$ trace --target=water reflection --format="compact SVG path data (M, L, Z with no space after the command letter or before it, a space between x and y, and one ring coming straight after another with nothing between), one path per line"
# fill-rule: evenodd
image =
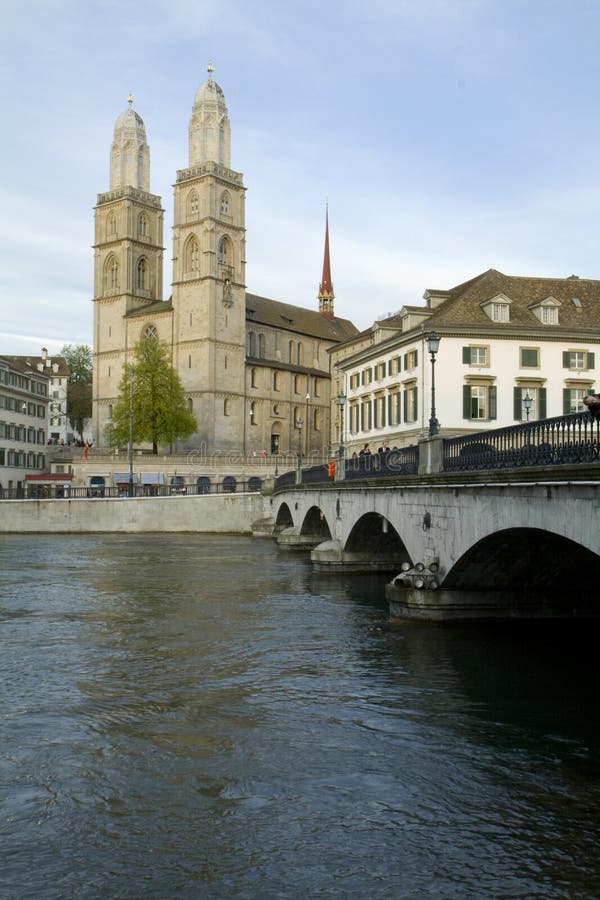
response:
M283 554L272 543L237 537L113 535L65 538L0 538L0 625L3 635L0 773L7 794L2 806L5 895L19 897L439 897L597 897L600 872L594 849L599 833L598 720L593 696L592 637L550 628L448 627L389 623L380 578L315 576L305 558Z

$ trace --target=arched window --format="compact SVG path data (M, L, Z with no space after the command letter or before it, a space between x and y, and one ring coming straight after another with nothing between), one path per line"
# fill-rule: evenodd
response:
M218 249L218 262L220 266L232 268L233 264L233 253L231 241L227 236L223 236L219 242Z
M187 407L189 412L192 413L193 413L193 400L192 398L188 398L187 401Z
M156 326L152 324L145 326L143 331L142 338L145 339L158 339L158 332Z
M192 236L186 244L185 253L185 273L195 273L199 272L200 266L200 250L198 241L196 237Z
M113 416L113 406L111 405L109 405L108 410L108 419L111 420L112 420Z
M142 256L137 263L136 278L136 283L137 289L142 290L146 290L147 282L147 268L146 259Z
M303 362L303 346L301 342L298 343L297 352L297 364L302 366Z
M252 331L247 334L247 357L255 357L255 335Z
M298 394L299 393L301 392L301 383L302 379L300 375L295 375L294 378L294 393Z
M138 235L143 237L147 237L149 232L148 229L148 219L145 213L141 212L138 218Z
M265 335L261 333L258 337L258 357L262 359L265 357Z
M251 372L251 387L256 388L257 386L257 369L252 367Z
M294 344L294 342L290 340L289 342L288 349L288 362L291 363L293 362Z
M313 411L313 431L320 431L321 427L321 412L318 408Z
M257 424L256 417L256 404L253 400L250 405L250 413L249 411L250 419L250 423L251 425L255 425Z
M230 197L229 192L225 191L221 194L220 205L220 211L222 215L228 215L230 208Z
M273 376L273 389L274 391L278 391L280 390L280 386L281 380L280 372L276 371L274 371Z
M107 220L106 229L107 238L112 239L116 236L117 230L117 226L115 214L111 212L108 216Z
M193 219L197 218L199 209L199 204L197 192L193 191L188 195L187 204L187 208L188 218Z
M111 255L107 260L105 274L105 289L110 290L118 289L119 285L119 266L115 256Z
M223 408L223 412L224 416L229 416L230 414L230 400L225 398Z

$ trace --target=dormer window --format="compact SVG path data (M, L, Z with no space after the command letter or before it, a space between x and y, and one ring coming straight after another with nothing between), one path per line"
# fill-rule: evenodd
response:
M540 302L533 304L529 307L540 321L543 325L556 325L559 323L558 310L561 304L556 298L549 296Z
M488 316L494 322L505 323L510 321L510 307L511 301L505 294L500 294L481 303L481 307Z

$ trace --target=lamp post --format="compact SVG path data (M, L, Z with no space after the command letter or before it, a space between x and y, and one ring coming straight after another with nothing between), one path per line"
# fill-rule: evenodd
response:
M429 438L433 437L439 433L440 427L439 422L436 416L435 403L435 358L439 349L440 337L436 332L431 332L427 339L427 345L431 358L431 415L429 423Z
M299 431L299 441L298 448L299 446L298 457L298 466L300 470L302 467L302 429L304 423L302 417L298 417L296 422L296 426Z
M529 422L531 409L533 402L533 398L529 395L528 391L523 399L523 405L525 409L526 417L526 421Z
M344 441L344 407L347 398L343 391L340 391L337 396L337 401L340 411L340 424L339 447L339 455L340 461L344 459L345 452Z
M310 394L311 393L307 392L305 397L306 407L305 417L306 429L305 435L306 449L305 455L308 457L310 453L310 414L309 407L310 399Z
M129 369L129 441L128 448L129 470L129 497L133 497L133 427L134 423L133 406L133 386L134 370L132 366Z

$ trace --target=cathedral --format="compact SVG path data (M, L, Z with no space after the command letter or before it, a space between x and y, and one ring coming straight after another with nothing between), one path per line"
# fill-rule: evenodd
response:
M124 367L132 363L134 346L143 338L154 334L170 348L172 364L184 388L186 401L197 422L197 432L176 451L200 449L207 453L280 454L301 450L305 455L326 453L330 445L330 349L358 333L352 322L335 317L330 265L328 222L326 218L323 272L315 309L306 309L246 292L245 188L242 174L231 169L231 128L225 97L209 66L208 76L195 95L189 126L189 158L187 167L177 171L174 193L172 295L163 300L163 211L161 197L151 192L149 151L144 123L129 97L128 108L117 118L110 155L110 190L98 195L95 211L93 394L93 424L96 446L105 446L105 428L110 421Z

